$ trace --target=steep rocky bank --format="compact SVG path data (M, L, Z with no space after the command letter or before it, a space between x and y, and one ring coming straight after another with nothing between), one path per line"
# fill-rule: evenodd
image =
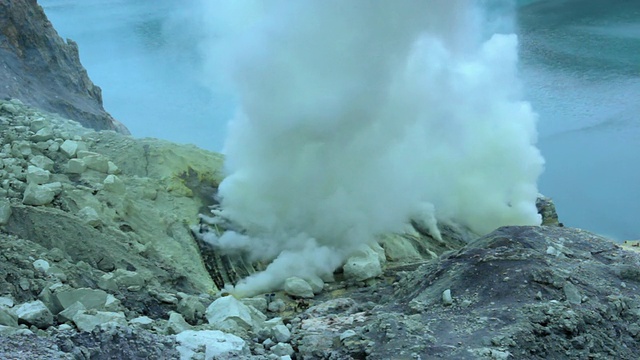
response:
M103 109L101 89L92 82L80 62L77 44L71 40L64 41L54 29L36 0L0 0L0 99L16 98L27 104L80 122L83 126L99 130L113 130L123 133L128 133L127 129Z
M16 99L0 103L0 358L15 359L360 359L547 359L551 358L636 359L640 337L640 256L610 241L582 230L560 227L552 202L542 198L538 205L548 227L505 227L480 238L453 224L440 224L443 240L436 240L418 228L403 234L387 234L379 239L380 244L355 256L356 271L338 270L332 279L299 279L293 273L282 291L239 300L218 290L263 266L223 256L196 239L201 231L213 231L207 219L221 175L222 156L196 148L153 139L136 139L110 131L92 131L75 122L26 106Z

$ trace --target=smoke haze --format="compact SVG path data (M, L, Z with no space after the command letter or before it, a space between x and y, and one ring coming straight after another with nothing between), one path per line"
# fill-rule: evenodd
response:
M225 147L227 177L221 185L222 215L246 229L246 234L227 232L218 238L212 234L206 240L223 249L248 251L254 260L274 260L264 272L251 276L235 287L239 294L253 294L278 288L288 276L313 277L330 275L357 247L374 242L377 234L403 231L411 218L433 225L436 219L457 221L478 233L486 233L502 225L540 224L535 202L538 193L536 183L544 162L536 147L536 116L529 105L521 99L517 76L517 37L510 34L491 34L495 24L488 25L470 0L438 1L301 0L297 1L206 2L201 11L212 36L202 47L207 50L210 67L217 69L211 81L234 89L240 104L235 117L231 122Z

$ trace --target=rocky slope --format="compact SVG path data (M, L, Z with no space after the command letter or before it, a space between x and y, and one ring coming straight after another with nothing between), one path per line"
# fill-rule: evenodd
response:
M128 130L105 111L102 105L101 89L92 83L80 62L77 44L71 40L65 41L59 37L36 0L0 0L0 85L0 98L17 98L30 105L76 120L84 126L99 130L113 130L128 134Z
M222 156L195 148L153 139L135 139L110 131L95 132L66 119L11 101L0 101L0 358L15 359L386 359L560 359L636 359L640 337L640 256L605 239L581 230L560 227L551 201L542 198L538 205L547 227L506 227L480 238L452 224L441 225L443 240L438 242L419 230L382 236L379 244L356 256L360 269L336 272L334 281L325 282L291 276L283 291L240 300L218 290L261 267L219 254L196 239L201 231L209 231L207 215L221 177Z

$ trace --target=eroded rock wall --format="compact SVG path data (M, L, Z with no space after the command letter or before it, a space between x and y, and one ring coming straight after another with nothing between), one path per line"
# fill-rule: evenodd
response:
M101 89L92 82L80 62L77 44L71 40L64 41L54 29L36 0L0 0L0 98L16 98L27 104L77 121L86 127L98 130L114 130L128 135L128 130L103 109Z

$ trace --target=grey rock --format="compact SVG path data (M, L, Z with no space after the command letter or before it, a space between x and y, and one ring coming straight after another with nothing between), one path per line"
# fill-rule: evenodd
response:
M442 301L444 305L448 306L453 304L453 301L450 288L443 291L442 296Z
M259 296L261 297L244 298L240 300L240 301L246 305L252 306L258 310L258 311L263 312L263 313L267 311L267 300L265 297Z
M111 161L108 161L108 168L107 173L110 174L116 174L120 173L120 170L116 164Z
M85 172L87 168L87 167L85 163L82 159L70 159L67 163L66 169L66 173L73 174L81 174Z
M102 225L102 220L100 216L97 211L93 208L88 206L83 208L78 211L77 216L82 219L83 222L93 227L97 227Z
M170 312L169 319L166 325L166 333L170 335L177 334L187 330L191 330L192 328L185 320L181 314L176 312Z
M139 327L145 329L151 329L154 322L154 320L146 316L140 316L129 321L129 325Z
M19 158L24 158L32 155L31 143L26 141L18 141L14 142L11 148L11 153L14 157Z
M580 304L582 301L582 296L579 291L577 287L573 284L571 282L567 281L564 285L563 287L563 291L567 301L572 304Z
M167 293L158 293L153 295L160 301L167 304L177 304L179 301L177 297L173 294Z
M60 144L58 142L52 141L49 145L46 150L51 153L55 153L59 151Z
M89 170L90 169L106 174L109 170L108 158L100 154L87 151L77 151L77 157L83 160Z
M121 301L111 294L107 294L107 298L106 299L104 308L105 310L114 312L120 310L121 310Z
M111 174L110 174L103 180L104 189L110 192L117 194L124 194L126 190L126 187L123 181L115 175Z
M113 273L113 279L118 286L127 287L127 288L132 287L143 287L146 282L143 276L139 273L134 271L130 271L123 269L116 269Z
M266 316L254 308L244 304L232 296L225 296L216 300L209 305L206 310L206 317L209 324L219 326L223 329L230 329L233 333L255 328L259 328L266 319Z
M4 103L0 108L1 110L6 112L12 115L18 114L19 110L15 105L8 103Z
M188 296L181 299L178 304L176 309L179 313L183 315L186 320L191 323L195 323L205 315L206 309L204 305L200 301L197 297L193 296Z
M8 223L10 216L11 218L12 211L10 202L6 199L0 199L0 225L4 225Z
M67 282L68 278L65 272L60 268L56 266L50 266L46 271L47 276L52 276L58 279L63 282Z
M65 140L60 146L60 151L64 153L67 157L73 158L78 150L79 146L78 142L73 140Z
M117 291L118 289L118 285L115 280L114 278L114 274L112 273L108 273L103 275L98 279L98 283L97 284L100 289L107 291Z
M281 299L275 299L268 304L268 311L273 312L281 312L285 310L286 306L285 302Z
M40 185L48 182L51 176L49 171L38 167L37 166L29 165L27 171L26 179L29 184L33 183Z
M324 287L324 282L320 277L316 276L309 276L304 279L311 287L314 294L318 294L321 293Z
M10 336L13 335L34 335L32 334L34 333L27 329L23 329L17 328L10 326L0 325L0 335Z
M237 336L216 330L210 330L198 331L188 330L182 332L176 336L176 340L179 344L177 349L182 359L195 359L199 358L210 359L220 359L247 358L251 355L248 347L244 340ZM202 349L204 349L205 354L202 354Z
M61 182L57 181L56 182L52 182L41 185L52 190L57 195L58 195L62 192L63 186Z
M340 334L340 340L342 341L350 337L356 336L357 334L354 330L350 329L347 330Z
M34 142L41 142L49 140L53 138L54 134L53 130L49 127L44 127L36 132L33 136L30 137L30 140Z
M290 331L285 325L279 324L280 325L276 325L273 329L273 333L276 340L281 343L285 343L290 341L291 337L291 333Z
M120 312L89 311L86 310L80 310L73 318L73 322L80 331L91 332L95 327L106 328L117 326L126 326L127 322L124 314Z
M50 124L50 122L46 121L46 119L41 117L41 118L34 119L30 122L30 126L29 127L31 131L36 132L44 128Z
M4 307L9 308L13 307L14 305L14 301L11 297L3 296L1 297L0 298L0 308Z
M345 278L357 281L362 281L382 275L382 269L379 255L375 250L368 246L365 246L348 259L343 267Z
M313 298L314 294L313 290L309 284L304 279L297 277L290 277L285 280L284 285L284 291L289 295L294 297L309 298Z
M286 343L278 343L270 349L273 354L280 356L290 356L294 354L294 351L291 345Z
M558 217L555 206L551 198L546 197L540 194L536 200L536 205L538 212L542 218L542 226L560 226L559 218Z
M52 202L56 195L56 192L49 187L42 185L38 185L32 183L27 186L24 193L22 201L24 205L30 205L39 206L48 204Z
M88 309L101 310L105 308L108 299L108 295L105 291L101 290L85 288L78 289L75 289L60 291L54 294L54 297L57 302L64 309L68 308L76 302L80 302Z
M20 323L24 323L28 325L32 325L41 329L45 329L53 324L53 315L41 300L38 300L18 305L15 311Z
M35 156L34 156L30 159L30 163L42 169L49 171L53 171L54 163L54 161L43 155L37 155Z
M47 261L42 259L39 259L33 262L33 267L37 270L43 273L45 273L49 270L50 266L50 265Z
M8 308L0 307L0 325L15 327L18 327L18 318L16 314Z
M268 350L276 344L272 339L268 338L264 340L262 344L264 348Z
M73 322L73 318L81 311L87 310L85 306L80 302L76 301L76 302L65 308L64 310L57 314L58 321L61 322Z

